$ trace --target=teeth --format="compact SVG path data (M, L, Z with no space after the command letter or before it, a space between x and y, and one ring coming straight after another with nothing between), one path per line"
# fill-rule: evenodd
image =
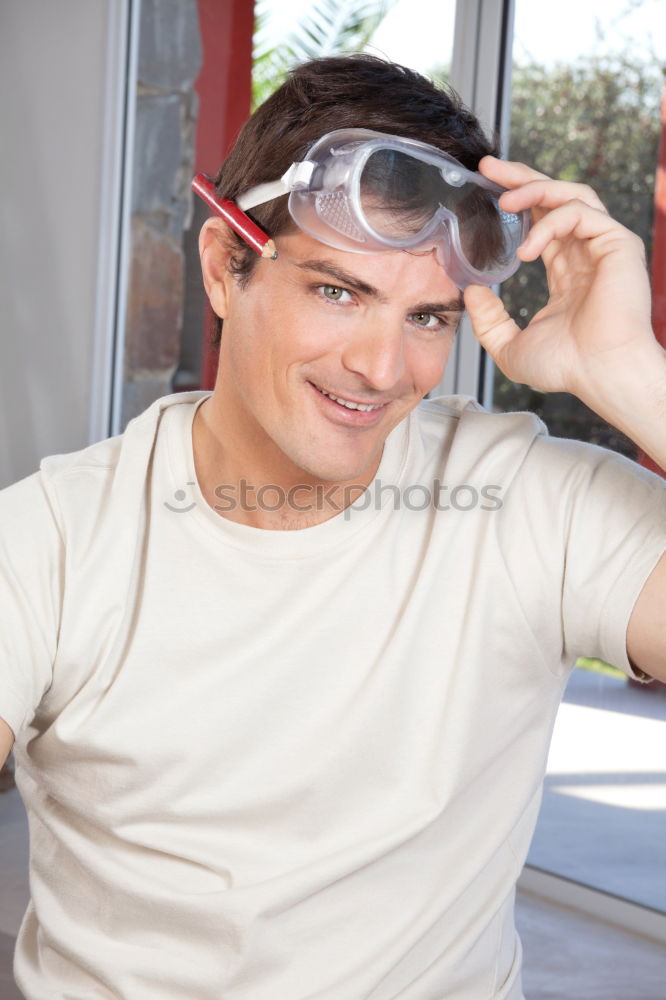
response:
M355 403L336 396L331 393L321 389L319 391L326 396L346 407L350 409L367 412L381 408L384 404L369 405L365 404Z

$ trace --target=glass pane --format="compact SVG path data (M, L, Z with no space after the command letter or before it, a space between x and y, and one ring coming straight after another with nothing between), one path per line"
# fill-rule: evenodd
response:
M596 189L611 213L645 240L649 257L652 238L654 186L660 135L660 107L666 51L666 3L662 0L611 0L602 6L590 0L561 0L545 31L542 7L527 0L516 0L510 157L533 165L548 175L586 182ZM541 814L528 860L531 864L658 909L666 911L666 865L662 856L666 833L666 686L639 687L600 661L581 661L573 674L555 727ZM568 394L545 394L511 383L495 368L493 409L530 409L542 416L552 435L589 440L636 458L636 446ZM503 286L503 295L513 316L524 326L547 299L544 269L539 262L525 266Z
M456 0L440 0L436 3L431 0L394 0L393 4L387 4L388 12L367 47L367 51L410 67L426 75L441 78L448 76L452 57Z
M628 14L626 0L605 4L603 20L598 17L599 5L589 1L567 0L558 6L558 17L550 20L548 33L543 31L535 4L520 0L516 4L510 138L510 158L530 163L549 175L589 183L600 195L611 214L640 235L651 250L654 184L660 128L659 108L663 78L661 70L666 52L666 5L663 0L649 0L633 5ZM496 409L531 409L543 417L554 435L592 441L636 458L635 445L568 394L545 394L509 382L496 368L493 403ZM546 299L546 281L541 263L526 265L502 289L512 315L524 326Z
M446 76L450 65L454 30L455 0L441 0L436 4L431 0L377 0L365 3L341 2L338 11L339 17L333 25L327 17L323 6L315 0L257 0L256 15L254 82L255 105L265 98L282 80L286 68L311 57L353 51L364 51L400 63L425 74L440 77Z

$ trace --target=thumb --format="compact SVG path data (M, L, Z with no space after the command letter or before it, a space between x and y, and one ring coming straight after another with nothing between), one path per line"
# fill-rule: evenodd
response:
M475 335L482 345L501 367L500 359L509 345L520 331L516 323L512 320L498 296L489 287L478 285L469 285L464 292L464 301Z

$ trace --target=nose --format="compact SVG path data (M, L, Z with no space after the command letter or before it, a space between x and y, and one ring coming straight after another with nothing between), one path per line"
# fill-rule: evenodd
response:
M391 321L387 316L379 317L372 323L364 323L361 329L356 328L343 347L342 360L344 366L347 370L360 376L368 386L378 391L386 391L399 383L405 372L405 349L403 319Z

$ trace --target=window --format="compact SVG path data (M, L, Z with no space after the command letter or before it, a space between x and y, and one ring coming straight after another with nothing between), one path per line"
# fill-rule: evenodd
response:
M600 6L587 0L561 0L545 31L542 7L525 0L516 0L513 52L511 116L508 156L531 164L549 175L584 181L596 189L611 213L644 239L649 255L651 247L654 188L661 125L659 111L663 82L662 69L666 56L666 4L652 0L630 5L621 0ZM634 685L609 666L587 660L574 671L555 727L540 817L528 863L656 909L666 911L666 880L662 848L666 833L666 690ZM492 384L493 409L530 409L542 416L552 434L594 442L636 458L635 445L568 394L543 394L531 388L512 384L496 368ZM502 294L512 315L524 326L546 300L544 267L538 262L524 267L503 286Z

